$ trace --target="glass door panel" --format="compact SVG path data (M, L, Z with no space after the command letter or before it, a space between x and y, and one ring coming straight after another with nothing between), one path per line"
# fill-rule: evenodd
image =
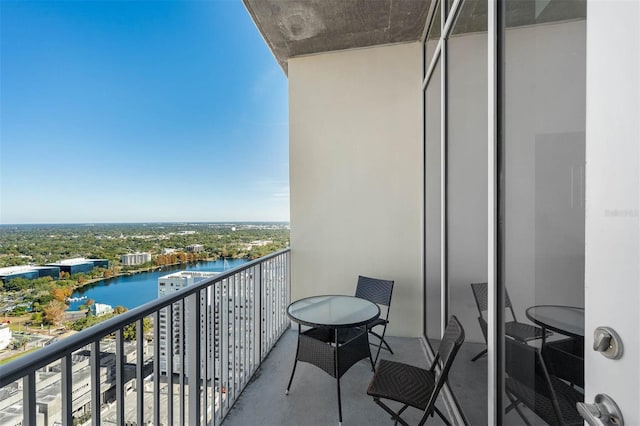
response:
M505 290L505 404L504 423L509 424L552 424L579 421L573 400L584 398L584 370L585 163L586 21L584 2L507 1L506 6L506 26L504 30L503 87L503 138L500 142L499 222L499 277ZM554 409L554 401L561 406L568 402L570 409L561 413Z

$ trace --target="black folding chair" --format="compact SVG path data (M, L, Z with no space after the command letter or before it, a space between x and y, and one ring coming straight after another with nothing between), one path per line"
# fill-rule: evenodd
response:
M379 339L378 349L374 358L374 364L377 363L378 357L383 345L392 355L393 353L388 343L384 339L387 328L391 301L394 283L394 281L372 278L359 275L355 296L360 298L365 299L377 304L381 308L381 312L386 311L386 314L382 315L373 322L367 325L368 332ZM378 326L383 326L381 334L375 333L372 329Z
M505 334L510 337L519 341L524 342L543 338L553 333L544 330L540 327L524 323L518 321L513 308L508 294L505 289L505 308L510 312L511 320L505 323ZM473 292L479 314L478 320L486 343L487 340L487 323L484 316L488 309L488 297L487 282L483 283L474 283L470 284ZM470 360L475 361L487 353L487 349L484 349Z
M569 384L552 375L550 375L537 348L511 338L505 338L505 368L507 375L505 379L505 392L511 403L506 409L507 413L514 408L527 425L531 424L520 408L520 404L525 405L549 425L583 425L584 421L576 409L576 402L584 402L584 395Z
M407 426L409 424L399 416L410 406L424 411L419 424L423 425L429 416L436 414L448 425L452 424L435 405L440 391L446 382L449 371L457 353L464 340L464 331L456 316L451 316L432 365L428 370L406 364L383 359L379 363L373 378L368 388L367 393L372 396L376 403L392 416L395 421ZM383 402L382 398L402 403L402 408L396 412Z

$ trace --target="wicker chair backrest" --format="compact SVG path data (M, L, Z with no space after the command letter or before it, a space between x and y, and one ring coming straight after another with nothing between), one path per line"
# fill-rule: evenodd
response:
M394 282L394 281L372 278L363 276L359 276L355 296L361 298L365 299L377 304L385 306L390 306Z
M488 311L488 286L486 282L481 283L472 283L471 285L475 300L479 311L482 316L482 313ZM515 314L513 310L512 304L508 293L505 288L505 308L510 310L513 317L515 320Z

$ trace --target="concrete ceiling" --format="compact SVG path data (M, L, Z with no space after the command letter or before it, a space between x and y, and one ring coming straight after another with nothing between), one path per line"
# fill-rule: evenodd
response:
M431 0L243 0L244 4L281 67L288 73L288 58L316 53L419 40L423 32ZM513 0L505 3L506 27L514 27L566 20L586 18L586 0ZM487 0L465 0L452 30L452 35L483 31L487 31ZM438 37L441 31L434 31L429 37Z
M422 34L431 0L243 0L244 4L282 68L287 73L287 62L290 57L337 50L419 40Z

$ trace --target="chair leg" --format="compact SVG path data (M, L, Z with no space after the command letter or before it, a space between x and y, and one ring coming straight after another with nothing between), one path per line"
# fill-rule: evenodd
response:
M386 346L386 350L387 350L392 354L394 354L388 343L383 339L381 343L382 343Z
M369 333L373 334L375 336L380 340L380 345L384 344L385 348L384 349L389 351L392 355L393 353L393 352L388 343L384 340L384 336L386 332L386 327L385 325L385 330L383 331L382 336L376 333L371 330L369 330Z
M478 359L487 354L487 349L485 349L479 353L470 360L473 362L474 362Z
M377 362L383 343L385 345L387 350L393 355L393 352L388 344L384 339L384 336L386 332L386 325L385 323L382 335L378 335L378 334L371 330L368 330L369 333L373 335L379 339L379 343L377 348L376 355L374 361L374 365L378 363Z
M516 411L522 419L527 426L532 426L531 424L525 416L518 406L520 402L515 398L508 392L505 392L508 398L511 402L511 404L506 408L505 412L507 412L511 410L511 409L515 409Z
M398 424L398 422L404 426L409 426L408 423L403 420L399 415L399 414L393 411L378 398L374 398L374 402L377 404L393 417L391 418L394 419ZM405 406L401 411L400 409L400 414L407 407Z
M375 366L376 364L373 358L371 353L369 353L369 356L371 364L372 372L375 372ZM376 361L377 359L377 354L376 356Z
M434 406L434 410L439 416L447 426L451 426L451 424L449 421L438 408Z

